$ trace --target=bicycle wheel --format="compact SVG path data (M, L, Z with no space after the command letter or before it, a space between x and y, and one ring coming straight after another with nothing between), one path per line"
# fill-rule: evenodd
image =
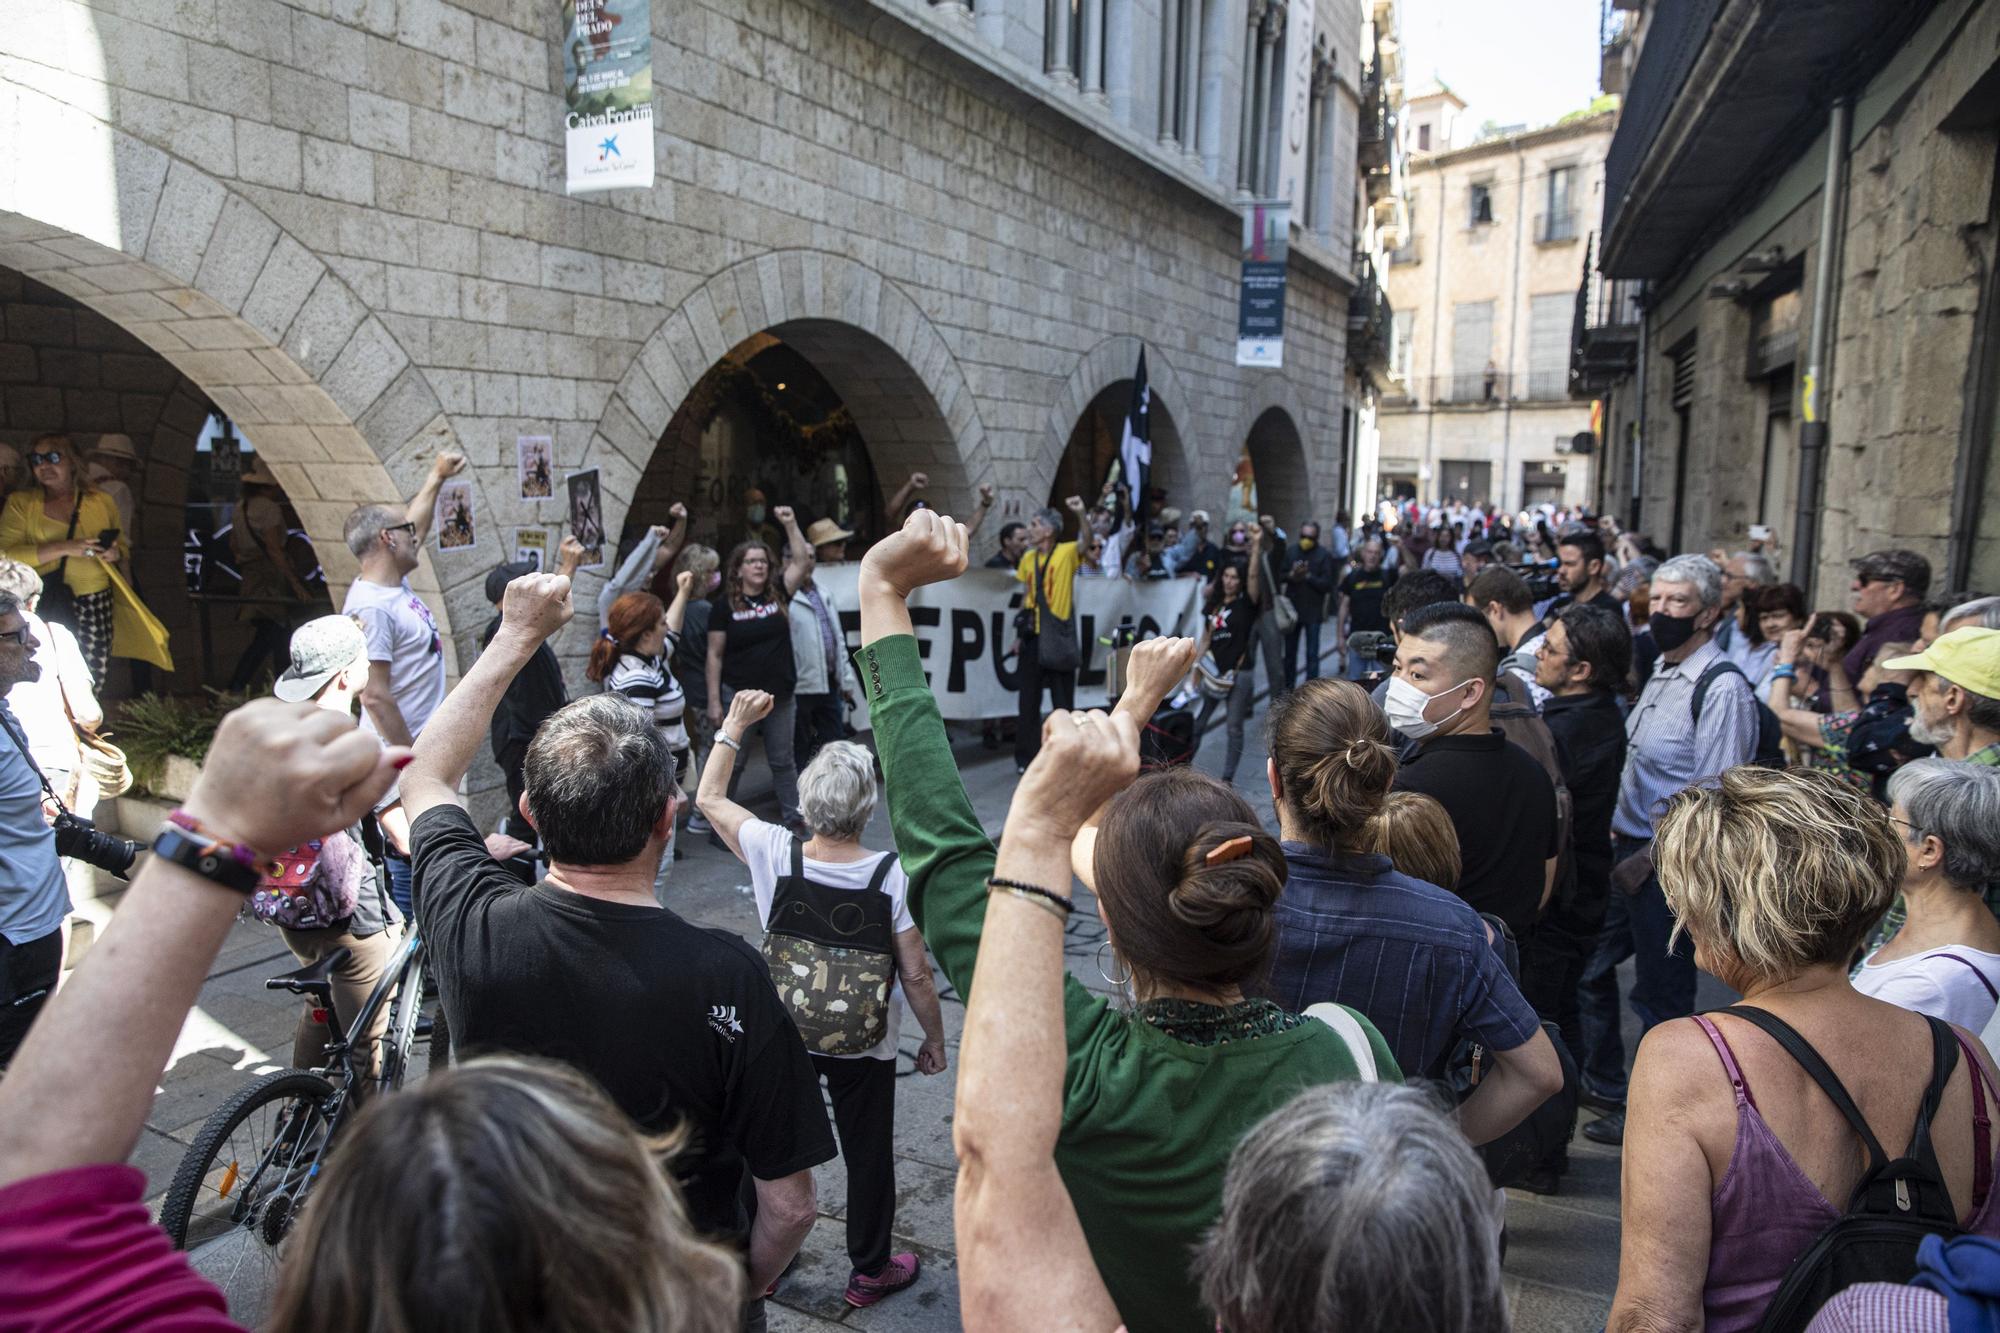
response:
M451 1053L451 1039L444 1005L440 1001L433 1010L432 1029L429 1044L427 1075L436 1074L449 1066Z
M398 980L395 994L392 998L381 1063L382 1086L389 1090L399 1089L408 1070L419 1018L422 1012L425 959L422 949L418 948L411 955Z
M325 1117L333 1087L319 1074L291 1069L268 1074L238 1091L204 1123L177 1170L162 1207L160 1223L176 1247L190 1252L193 1265L221 1287L237 1320L253 1327L259 1322L255 1313L275 1294L279 1252L318 1175L334 1126Z

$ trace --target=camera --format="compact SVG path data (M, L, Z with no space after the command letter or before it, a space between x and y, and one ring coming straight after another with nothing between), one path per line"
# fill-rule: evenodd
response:
M1348 651L1367 667L1360 676L1358 683L1371 690L1386 677L1395 660L1396 644L1393 634L1383 631L1356 631L1348 637Z
M1544 566L1526 563L1507 566L1522 579L1527 586L1532 598L1538 602L1561 596L1566 591L1557 572Z
M140 848L139 843L99 830L92 821L64 809L58 813L51 826L58 855L83 861L122 879L129 879L129 871Z

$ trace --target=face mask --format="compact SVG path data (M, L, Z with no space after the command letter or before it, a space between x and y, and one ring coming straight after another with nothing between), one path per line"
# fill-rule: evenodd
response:
M750 523L755 524L763 522L766 512L763 505L752 505L747 508L747 516Z
M707 586L710 593L715 592L721 585L721 577L719 569L710 573Z
M1440 697L1469 683L1464 680L1435 696L1428 695L1413 683L1401 677L1390 677L1383 706L1384 713L1392 728L1413 740L1422 740L1437 732L1441 724L1427 719L1423 711L1434 697Z
M1301 538L1298 544L1301 551L1312 551L1317 544L1314 538Z
M1688 643L1696 632L1695 617L1675 617L1654 611L1647 621L1657 647L1664 653L1673 652Z

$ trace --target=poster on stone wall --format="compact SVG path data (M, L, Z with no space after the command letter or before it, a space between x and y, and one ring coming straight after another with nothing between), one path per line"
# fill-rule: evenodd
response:
M520 494L522 499L546 499L553 495L553 461L552 438L548 436L517 436L517 467Z
M445 482L439 489L435 503L433 524L440 550L448 551L469 549L477 544L473 507L472 487L469 481L456 479Z
M524 527L514 529L514 561L531 563L538 572L550 568L547 556L549 543L547 530L540 527Z
M623 188L650 188L654 182L654 161L650 0L563 0L563 51L567 193L576 194Z
M1277 368L1283 365L1283 322L1288 251L1290 206L1283 202L1257 202L1249 205L1244 212L1242 268L1236 365Z
M570 531L584 548L584 557L578 568L587 569L601 568L604 563L605 534L599 474L596 468L567 475L566 485L569 508L568 523Z

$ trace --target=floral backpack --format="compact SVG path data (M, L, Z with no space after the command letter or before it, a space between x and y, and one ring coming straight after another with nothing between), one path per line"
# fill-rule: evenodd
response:
M273 865L251 897L250 912L255 919L290 929L311 930L337 926L352 917L373 864L360 838L352 831L342 831L292 847L274 859Z

